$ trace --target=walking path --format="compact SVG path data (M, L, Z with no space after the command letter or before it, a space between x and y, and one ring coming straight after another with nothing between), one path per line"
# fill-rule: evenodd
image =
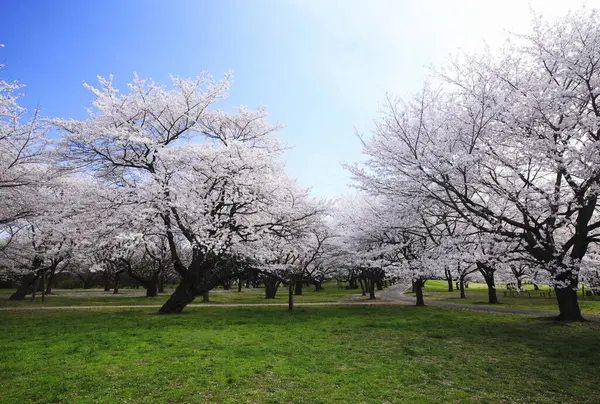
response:
M457 303L445 301L430 300L426 300L425 304L429 306L444 307L449 308L492 313L517 314L539 317L554 317L559 314L554 311L538 310L513 307L508 307L500 305L478 305L463 303ZM380 297L396 304L415 305L415 298L404 295L409 286L403 285L395 285L379 293ZM600 322L600 315L584 314L585 319L596 322Z
M408 287L407 285L394 285L377 294L379 300L375 301L365 300L361 295L354 295L336 302L295 303L295 307L312 306L321 306L384 305L414 305L415 299L404 294ZM478 305L431 300L426 300L425 305L480 312L524 315L538 317L553 317L558 314L552 311L536 310L512 307L484 305ZM0 311L62 310L94 310L113 309L160 308L162 305L96 305L94 306L72 306L0 307ZM258 303L218 304L204 303L202 304L190 304L186 307L200 308L205 307L287 307L287 303ZM600 315L585 314L584 319L600 323Z

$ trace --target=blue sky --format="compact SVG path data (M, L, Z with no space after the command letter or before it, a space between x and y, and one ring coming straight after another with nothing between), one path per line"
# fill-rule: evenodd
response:
M359 160L361 147L354 130L368 135L386 92L405 97L418 90L428 72L427 66L442 63L448 55L458 49L479 50L485 41L493 47L505 36L505 29L520 32L526 30L530 18L529 7L541 11L550 18L563 14L568 8L579 6L577 1L530 1L506 0L502 2L468 0L440 1L376 0L226 0L222 1L80 0L59 1L3 0L0 10L0 61L6 64L2 77L21 81L27 85L22 104L28 108L39 104L45 116L83 118L92 97L82 86L83 81L96 84L96 76L114 74L116 85L122 89L135 70L140 77L168 83L169 75L192 77L204 70L217 77L232 69L234 73L234 85L223 108L241 104L249 106L268 105L272 120L285 125L279 136L293 149L286 153L287 170L302 186L311 187L315 196L332 198L347 192L349 177L340 164ZM587 1L587 6L597 6L597 2Z

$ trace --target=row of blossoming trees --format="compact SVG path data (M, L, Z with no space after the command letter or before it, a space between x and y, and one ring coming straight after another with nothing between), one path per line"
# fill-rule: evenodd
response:
M361 193L331 206L313 199L285 174L275 125L268 124L265 109L238 108L234 114L221 111L214 106L229 90L230 76L219 82L204 74L193 80L174 78L169 88L135 77L125 94L118 91L109 79L100 78L100 87L87 86L94 98L87 120L42 119L18 106L19 84L0 81L0 211L2 271L6 276L23 276L15 300L35 291L40 280L67 267L116 275L125 271L154 295L160 278L172 271L181 281L160 313L175 313L216 286L249 270L268 275L264 282L268 293L283 281L289 288L291 306L294 286L343 275L353 284L358 279L373 298L375 285L386 279L412 281L418 304L423 304L422 284L430 278L456 279L464 297L464 280L475 274L487 283L490 303L496 303L496 281L513 279L519 288L523 279L554 286L562 320L581 320L576 290L580 281L597 282L595 244L600 238L597 201L600 178L600 106L600 19L595 11L583 10L551 24L535 19L531 35L513 37L500 52L461 56L435 74L435 79L408 103L390 98L371 137L364 141L365 162L349 166Z
M323 281L323 274L332 269L336 256L331 240L332 234L325 220L325 204L312 199L285 174L281 159L282 150L274 133L279 127L267 123L265 110L240 108L233 114L215 109L214 104L225 96L230 84L229 76L218 82L204 74L193 80L173 78L171 89L135 77L124 95L114 88L110 79L100 78L100 88L85 85L95 97L86 120L40 119L17 106L19 84L0 81L0 148L1 157L0 186L3 202L0 211L2 264L4 276L22 276L20 287L11 298L20 299L38 288L40 280L67 267L116 275L125 271L155 295L159 278L167 271L175 272L181 282L161 309L160 313L177 313L198 296L251 268L288 284L291 290L297 282ZM46 136L48 130L55 130L57 138Z
M600 18L597 11L583 10L550 23L535 17L530 35L513 35L501 50L457 57L448 66L435 72L434 80L407 103L390 98L377 122L373 136L364 142L366 162L349 167L366 196L358 212L372 225L354 229L356 241L371 258L377 257L393 269L411 273L419 300L421 282L450 268L460 278L468 272L477 271L489 285L491 303L496 302L494 276L496 271L545 280L555 289L561 320L581 320L576 291L582 277L592 278L600 226L597 205L600 182Z

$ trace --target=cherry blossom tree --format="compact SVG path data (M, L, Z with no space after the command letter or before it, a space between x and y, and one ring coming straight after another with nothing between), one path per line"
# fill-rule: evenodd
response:
M487 53L460 57L439 75L444 84L437 90L427 86L412 102L404 103L391 99L365 149L368 160L364 166L352 169L355 176L374 190L418 193L451 209L465 222L482 232L520 242L529 255L549 274L556 293L561 320L582 320L577 300L578 263L584 258L589 244L598 238L597 191L600 179L597 148L599 136L597 98L600 87L598 44L600 40L599 17L596 10L581 10L552 23L535 18L531 34L514 37L505 47L500 58Z
M172 296L161 309L160 313L177 313L193 300L222 282L223 271L215 271L237 244L254 242L268 234L284 235L305 218L312 216L316 212L301 210L299 202L307 196L287 177L279 160L281 148L274 134L279 126L267 124L265 109L250 110L242 107L232 114L210 108L213 103L224 97L229 86L229 76L217 83L205 74L194 80L173 78L172 89L135 77L128 94L121 94L112 86L111 79L100 79L101 89L85 85L96 96L88 119L83 121L61 120L53 121L61 131L63 155L71 167L79 167L93 172L97 178L120 190L121 203L135 205L135 220L162 226L169 248L172 265L182 280ZM176 241L183 238L192 252L191 262L183 263L181 248Z
M15 233L19 228L17 220L35 215L36 207L32 205L31 191L34 187L52 177L46 174L47 168L41 164L44 160L44 137L48 127L39 117L39 111L35 110L30 116L18 103L23 85L17 82L8 82L0 77L0 198L2 202L0 206L0 235L4 240L0 242L0 248L8 243L11 235ZM0 73L5 65L0 64Z
M72 258L77 245L83 239L86 228L90 225L89 205L84 202L93 198L88 182L81 178L67 177L59 177L44 185L40 184L33 189L31 197L38 202L35 215L18 221L21 230L14 235L14 239L3 251L4 260L11 264L10 275L14 277L20 278L20 287L9 299L16 300L23 299L27 294L36 292L42 281L42 291L50 291L45 284L46 279L52 280L58 269L63 270Z

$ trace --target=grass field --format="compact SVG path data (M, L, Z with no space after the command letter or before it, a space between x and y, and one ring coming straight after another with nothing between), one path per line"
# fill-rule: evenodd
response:
M280 307L231 308L227 307L188 308L181 316L160 316L147 309L88 311L0 312L0 402L13 403L27 402L132 403L159 402L268 402L328 403L333 402L525 402L597 402L600 374L596 371L600 358L600 327L590 323L563 325L523 316L476 313L431 307L420 308L401 306L353 307L301 307L291 314Z
M533 292L533 285L524 285L525 292L518 293L513 292L512 297L507 290L500 286L497 289L497 296L502 306L509 307L523 308L534 310L557 311L558 307L554 294L549 295L548 286L542 286L539 292ZM465 291L467 299L460 299L460 293L457 289L452 292L447 292L447 282L442 280L430 280L425 283L424 293L425 299L448 301L459 303L481 305L487 305L488 298L487 293L487 286L482 283L471 283ZM579 304L583 314L595 314L600 315L600 297L596 296L583 296L579 293ZM529 296L527 291L532 292Z
M122 295L115 295L105 292L101 289L77 289L73 290L57 289L53 291L53 295L47 296L46 301L42 303L39 293L33 302L28 298L22 301L9 301L8 297L15 291L12 289L1 289L0 294L0 307L29 307L52 306L104 306L127 305L161 305L168 299L170 292L152 298L148 298L142 295L136 296L128 296L131 292L144 293L144 289L122 289ZM265 299L265 293L263 288L250 289L239 292L234 289L226 291L219 288L209 293L210 304L250 304L287 303L288 295L288 288L280 287L275 299ZM322 291L316 292L313 286L303 288L303 294L295 297L295 302L300 303L327 302L335 302L349 296L361 292L354 290L338 289L334 282L325 283ZM194 303L202 302L201 296Z

